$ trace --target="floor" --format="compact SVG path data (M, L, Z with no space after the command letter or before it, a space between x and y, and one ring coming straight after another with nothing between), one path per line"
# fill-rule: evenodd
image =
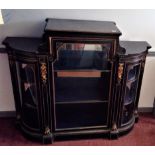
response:
M120 138L116 140L112 140L101 138L95 138L91 139L89 138L83 139L62 140L55 141L53 144L49 144L52 146L124 146L155 146L155 118L150 114L142 114L141 113L139 122L135 125L132 131L126 135L119 137ZM0 118L0 145L15 146L22 146L26 145L27 146L31 146L42 145L42 143L38 142L31 141L26 138L21 134L19 130L16 129L14 123L14 119L12 118Z

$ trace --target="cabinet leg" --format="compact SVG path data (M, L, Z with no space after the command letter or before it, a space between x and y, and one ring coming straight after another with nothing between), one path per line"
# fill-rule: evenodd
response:
M112 129L111 129L109 138L112 139L118 139L119 135L119 134L116 123L113 123Z
M52 144L53 142L53 135L51 134L47 134L49 135L44 135L43 138L43 144Z
M109 138L113 140L116 139L118 139L119 135L118 136L118 131L113 132L112 130L110 133L110 134Z
M136 109L134 113L135 119L135 123L138 123L139 119L138 111Z
M20 115L17 115L16 117L15 126L17 129L20 129Z
M135 123L138 123L139 119L139 116L135 116Z
M50 128L47 126L45 129L43 139L43 144L46 144L53 143L53 134L51 132Z

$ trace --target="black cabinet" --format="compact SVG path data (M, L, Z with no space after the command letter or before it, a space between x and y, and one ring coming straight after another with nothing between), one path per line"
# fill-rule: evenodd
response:
M17 121L23 131L27 136L42 140L45 142L52 142L55 137L60 136L67 136L86 134L105 134L111 137L117 137L119 133L123 133L130 130L138 119L138 102L146 55L150 46L147 42L119 41L119 37L121 33L114 22L88 21L75 20L47 19L43 37L39 38L11 37L6 38L3 42L9 57L10 68L15 101L16 105L16 113Z

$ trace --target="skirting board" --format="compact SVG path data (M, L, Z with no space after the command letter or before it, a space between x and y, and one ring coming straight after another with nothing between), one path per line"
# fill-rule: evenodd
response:
M0 48L0 53L7 53L6 49L4 48Z
M151 107L139 107L138 110L138 112L143 112L143 113L147 112L148 113L152 113L153 112L153 108Z
M148 56L153 57L155 56L155 51L149 51Z
M16 112L14 111L0 111L0 118L7 117L15 117L16 116Z
M0 111L0 118L7 117L15 117L16 116L16 112L14 111ZM138 110L139 112L144 113L153 113L153 108L151 107L139 107Z

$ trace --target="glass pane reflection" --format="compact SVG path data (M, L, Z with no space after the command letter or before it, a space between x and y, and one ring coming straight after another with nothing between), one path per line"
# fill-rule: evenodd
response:
M32 106L36 106L36 87L35 78L34 65L22 63L21 62L19 66L20 68L21 78L21 82L23 89L22 93L23 99L23 103L28 104Z
M60 44L61 43L57 44L58 52L58 60L55 62L54 67L55 70L61 70L80 69L96 69L100 70L107 69L109 68L108 60L107 62L109 52L110 52L111 45L110 43L98 44L93 44L75 43L66 43Z
M64 128L75 128L93 126L101 126L107 123L106 111L108 107L109 93L109 88L111 76L111 65L108 59L110 51L111 45L110 43L99 44L71 43L56 43L57 55L57 59L54 63L54 70L55 98L56 124L56 128L60 130Z

